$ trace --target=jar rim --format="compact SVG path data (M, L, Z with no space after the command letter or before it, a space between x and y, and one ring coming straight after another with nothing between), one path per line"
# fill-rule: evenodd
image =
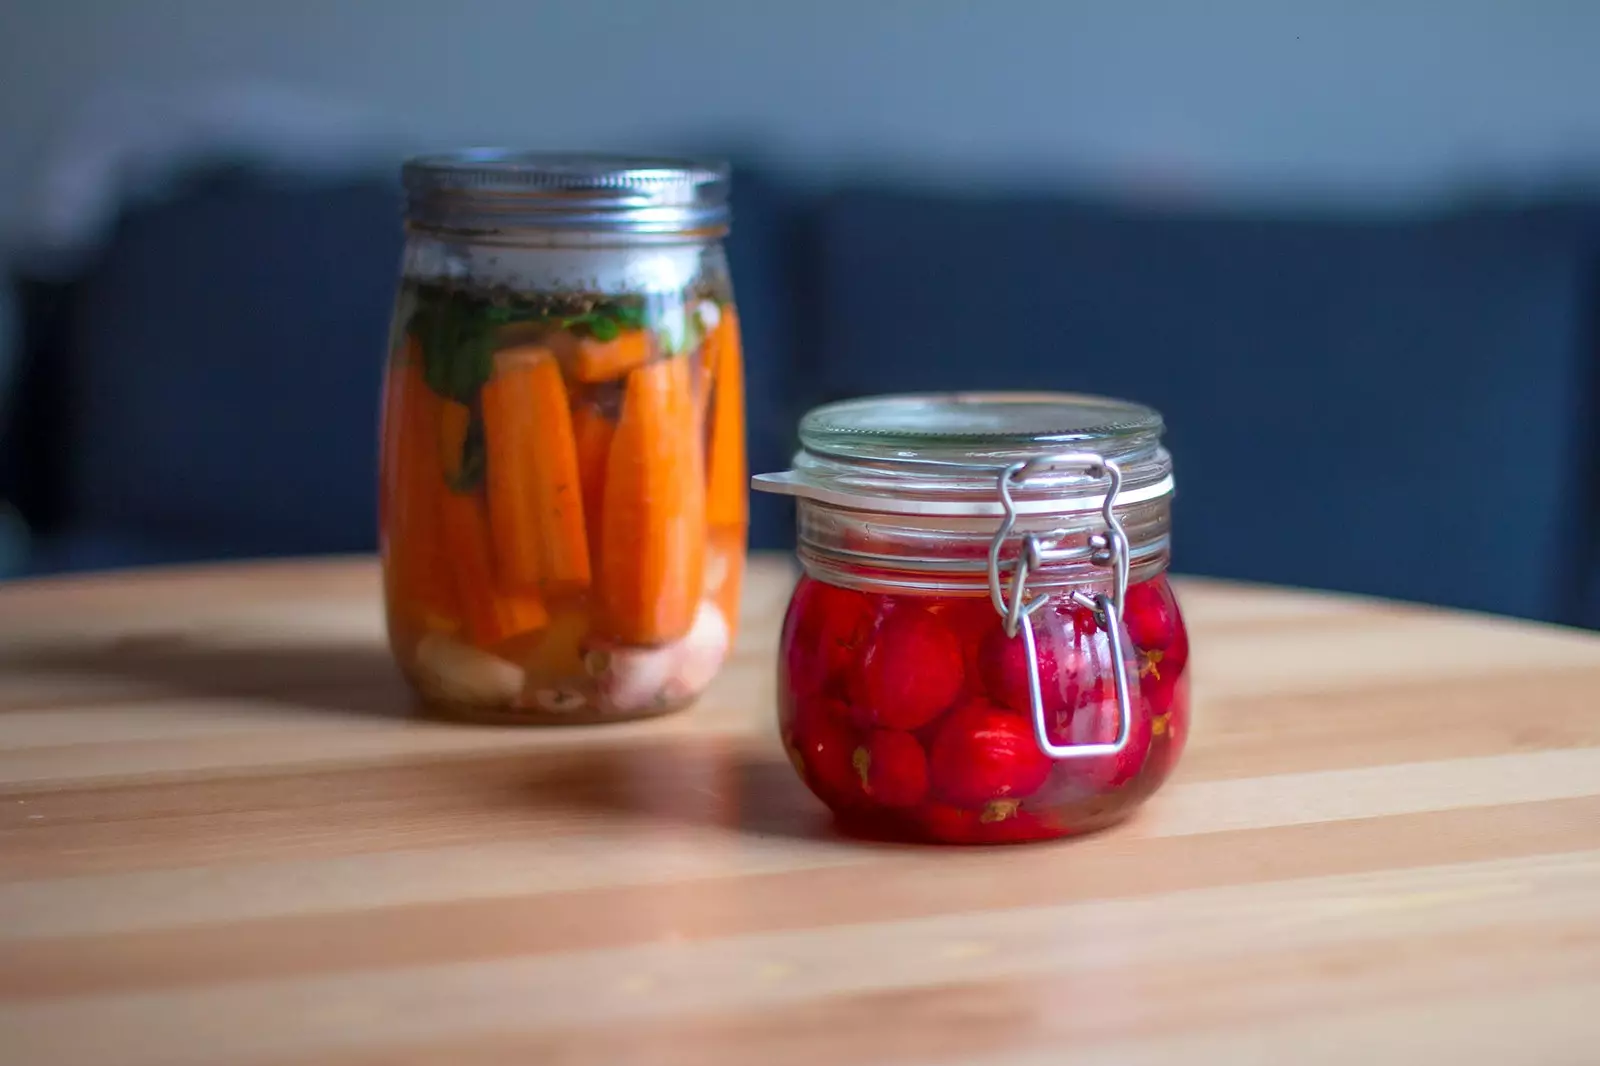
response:
M684 234L715 236L726 232L730 224L730 167L723 160L486 148L472 148L406 159L401 172L408 219L426 228L475 233L515 229L553 229L645 235Z
M1129 401L1087 394L1044 391L991 391L877 395L834 402L812 409L800 420L799 435L803 447L812 453L846 459L884 459L883 449L905 458L954 458L943 453L1007 454L1015 458L1029 458L1065 450L1096 451L1112 458L1112 453L1144 436L1159 439L1165 424L1154 408Z
M1004 514L998 486L1001 476L1020 462L1031 464L1024 481L1007 481L1018 514L1071 513L1101 509L1109 485L1106 477L1085 467L1085 456L1114 464L1122 476L1115 506L1132 505L1172 493L1171 456L1159 445L1164 423L1156 409L1124 400L1066 392L963 392L875 396L823 405L805 414L800 425L801 448L790 471L755 476L751 485L757 490L796 496L827 505L881 513L955 516Z

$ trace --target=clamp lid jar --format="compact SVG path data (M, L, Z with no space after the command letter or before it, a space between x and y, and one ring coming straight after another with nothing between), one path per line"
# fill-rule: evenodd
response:
M804 416L793 470L756 477L755 487L798 499L798 553L805 571L786 616L780 660L780 717L785 744L802 777L848 826L876 836L966 843L1040 839L1087 831L1121 818L1160 784L1181 752L1188 721L1187 632L1165 573L1170 553L1171 458L1161 444L1162 418L1151 408L1119 400L1058 393L977 393L878 397L827 405Z

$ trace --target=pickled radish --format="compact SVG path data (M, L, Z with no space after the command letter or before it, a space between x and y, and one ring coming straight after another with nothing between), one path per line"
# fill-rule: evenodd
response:
M1074 835L1122 818L1170 772L1185 742L1189 724L1188 637L1166 578L1161 577L1129 587L1128 681L1133 726L1121 751L1055 760L1040 747L1032 720L1027 671L1036 670L1051 744L1106 744L1118 739L1121 711L1116 701L1108 633L1063 593L1033 614L1037 656L1031 665L1021 638L1008 638L986 598L858 592L807 577L797 585L780 639L780 727L803 780L847 827L871 836L967 844L1012 843Z

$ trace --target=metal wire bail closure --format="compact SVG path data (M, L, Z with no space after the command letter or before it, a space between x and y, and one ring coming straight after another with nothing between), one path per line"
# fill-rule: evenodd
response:
M1129 572L1129 542L1113 509L1122 484L1122 473L1117 463L1092 453L1062 453L1015 462L998 475L998 493L1005 513L990 546L988 561L989 590L993 606L1002 618L1007 636L1014 639L1020 631L1025 647L1030 705L1036 741L1040 749L1055 760L1120 754L1127 744L1132 731L1132 706L1129 693L1121 622ZM1011 493L1035 473L1048 468L1082 468L1089 477L1106 478L1109 484L1101 508L1107 532L1087 537L1093 564L1113 568L1112 594L1090 596L1077 590L1070 594L1074 603L1094 612L1107 631L1111 647L1114 684L1120 720L1117 738L1110 743L1057 745L1050 740L1040 686L1036 640L1031 615L1049 601L1045 594L1027 599L1028 573L1050 562L1082 557L1075 550L1041 545L1034 534L1024 534L1011 572L1009 595L1002 585L1000 551L1011 535L1018 513Z

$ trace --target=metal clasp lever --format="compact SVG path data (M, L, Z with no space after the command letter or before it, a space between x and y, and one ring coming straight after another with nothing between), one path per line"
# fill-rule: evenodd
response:
M1121 623L1129 569L1128 539L1113 509L1123 481L1119 465L1094 453L1061 453L1012 463L998 475L998 492L1005 514L990 546L988 564L989 591L994 608L1001 615L1007 636L1014 639L1020 632L1025 644L1030 704L1035 735L1039 748L1055 760L1119 754L1126 746L1132 730L1132 705L1129 692ZM1089 477L1105 478L1109 484L1101 508L1107 531L1087 538L1093 564L1112 567L1114 575L1112 594L1091 597L1080 591L1071 592L1073 603L1093 611L1108 633L1120 722L1117 738L1110 743L1057 745L1050 740L1040 686L1036 641L1031 616L1048 602L1048 596L1027 597L1028 574L1049 562L1082 557L1081 550L1041 546L1035 534L1024 534L1011 573L1009 596L1002 586L1000 554L1014 527L1018 513L1011 492L1044 468L1082 468Z

